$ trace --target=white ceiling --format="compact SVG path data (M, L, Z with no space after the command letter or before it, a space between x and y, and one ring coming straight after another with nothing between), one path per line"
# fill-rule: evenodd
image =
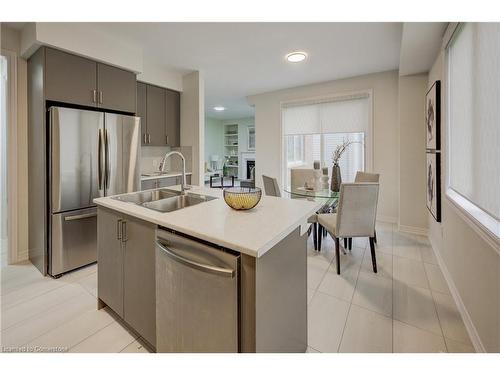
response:
M410 22L403 25L399 72L401 76L429 72L442 44L442 40L447 24L446 22Z
M395 69L399 66L402 29L402 23L102 23L93 25L143 47L144 57L154 59L158 64L177 69L183 73L193 70L203 71L205 78L205 97L206 115L222 119L240 118L254 115L245 98L249 95L318 82ZM287 63L284 58L287 53L295 50L306 51L309 56L306 62L298 64ZM213 107L220 105L226 107L225 112L214 112Z

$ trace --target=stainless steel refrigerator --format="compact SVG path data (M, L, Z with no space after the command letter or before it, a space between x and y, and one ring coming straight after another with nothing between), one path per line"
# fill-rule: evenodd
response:
M46 205L48 211L47 224L46 253L44 262L50 275L55 276L97 261L97 209L92 199L99 197L140 190L140 121L138 117L109 113L60 107L51 107L49 111L47 167L48 201Z

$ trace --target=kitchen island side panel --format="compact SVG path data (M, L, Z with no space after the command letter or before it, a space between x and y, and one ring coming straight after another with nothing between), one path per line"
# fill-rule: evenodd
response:
M280 352L294 353L305 352L307 348L307 234L300 236L300 227L298 227L270 250L261 257L256 258L255 275L255 348L256 353L269 352L275 353Z

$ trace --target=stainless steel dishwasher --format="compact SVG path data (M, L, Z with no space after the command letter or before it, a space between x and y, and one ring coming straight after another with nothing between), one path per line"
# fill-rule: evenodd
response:
M156 316L157 338L156 348L158 352L238 352L239 348L239 269L240 255L213 246L158 228L156 248Z

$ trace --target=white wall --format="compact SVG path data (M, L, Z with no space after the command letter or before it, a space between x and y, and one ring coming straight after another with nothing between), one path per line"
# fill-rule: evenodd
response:
M444 181L441 188L442 206L442 223L437 223L432 216L428 213L429 238L439 260L444 274L451 286L452 293L461 312L476 350L485 350L489 352L500 352L500 245L491 239L447 198L445 193L446 169L446 161L443 157L441 181ZM446 85L444 63L444 51L441 50L429 74L428 85L429 89L435 80L442 80L442 103L446 106ZM442 155L446 155L446 124L445 107L443 107L441 121Z
M28 163L27 158L28 154L27 137L27 64L26 60L20 57L20 33L15 30L5 27L4 23L1 26L1 48L14 52L18 56L16 60L17 68L17 94L16 103L17 109L16 113L17 147L14 148L14 152L17 159L17 167L13 174L15 177L14 185L17 192L17 205L16 209L17 219L17 255L11 262L16 262L28 259L28 209L27 205L28 187Z
M425 121L424 108L428 77L427 73L418 75L404 76L399 77L399 176L399 230L421 234L427 234L426 184L425 163Z
M141 46L135 45L122 38L117 37L96 27L92 27L86 23L64 23L45 22L41 23L29 23L23 29L21 37L20 53L26 59L42 45L50 46L92 59L138 73L138 80L179 91L182 91L182 72L159 64L154 62L154 58L144 55Z
M210 157L213 155L218 155L221 161L223 160L224 151L223 142L224 131L222 123L222 120L206 117L205 122L205 161L210 163Z
M205 119L204 115L205 111L204 98L204 80L201 72L194 72L183 76L183 91L181 94L181 132L180 137L181 147L186 146L191 147L192 153L192 185L203 185L204 177L204 164L205 158L204 147Z
M282 148L280 103L283 101L296 100L335 94L347 91L355 91L371 89L373 93L374 167L374 171L381 174L381 183L379 205L379 219L393 222L397 222L398 212L398 192L399 180L398 161L399 153L398 142L398 71L389 71L345 79L292 88L248 97L249 104L255 105L256 148L256 184L262 185L262 174L276 177L281 185Z

